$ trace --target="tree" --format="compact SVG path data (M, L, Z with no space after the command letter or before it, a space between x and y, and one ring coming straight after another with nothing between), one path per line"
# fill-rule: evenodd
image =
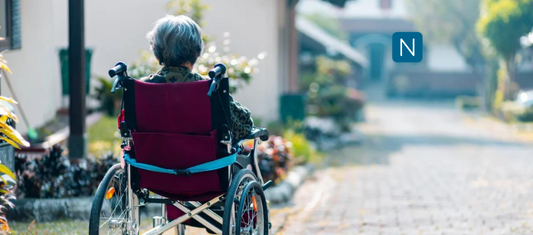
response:
M480 11L480 0L408 0L407 5L410 10L410 14L415 24L424 36L424 40L430 43L443 43L453 45L457 52L463 57L475 76L481 81L485 74L485 68L486 60L483 54L482 45L481 41L476 33L476 23L479 17Z
M503 60L505 65L504 69L507 78L505 83L508 84L515 80L516 72L516 55L521 49L520 38L530 32L533 27L533 0L485 0L483 3L484 10L482 15L477 24L478 30L488 41L490 45ZM504 98L510 98L509 85L504 85Z
M332 18L319 13L314 13L312 14L304 14L303 17L311 22L312 22L322 29L327 32L331 35L337 38L342 40L346 40L348 39L348 35L346 31L342 29L338 18Z

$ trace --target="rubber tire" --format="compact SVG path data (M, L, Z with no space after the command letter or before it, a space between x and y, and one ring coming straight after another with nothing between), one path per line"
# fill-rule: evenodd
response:
M235 195L241 183L244 179L250 179L254 181L259 182L259 181L253 172L247 169L243 169L239 171L233 178L227 193L226 196L224 209L222 229L222 235L230 235L230 228L231 230L230 223L232 214L231 213L231 209L234 203Z
M114 165L108 170L103 179L100 183L96 191L93 201L90 214L89 223L89 235L99 235L99 231L100 213L107 188L112 178L118 170L123 170L120 163Z
M245 187L243 191L243 193L247 194L252 188L255 189L258 196L261 197L261 202L263 211L264 225L263 223L264 229L264 235L268 235L269 233L269 224L268 207L266 199L263 191L260 184L257 182L249 182ZM241 197L241 199L239 203L239 216L242 212L242 204L246 201L242 200L245 199ZM241 222L241 218L236 219L236 224L240 224ZM236 235L240 235L240 231L236 233Z

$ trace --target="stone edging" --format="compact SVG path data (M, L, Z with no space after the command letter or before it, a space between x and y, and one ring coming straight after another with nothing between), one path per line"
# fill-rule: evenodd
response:
M8 211L8 219L18 221L30 221L35 220L38 222L45 222L66 219L73 219L88 220L93 198L91 197L81 197L79 198L51 199L21 199L13 201L15 208Z
M294 193L299 186L306 180L308 176L312 174L314 169L311 164L306 164L308 165L297 166L290 170L286 178L282 182L275 186L273 186L265 191L265 195L267 199L273 204L279 204L288 202L291 200Z

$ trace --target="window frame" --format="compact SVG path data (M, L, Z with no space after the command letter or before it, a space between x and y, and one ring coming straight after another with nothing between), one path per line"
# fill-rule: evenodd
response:
M21 6L20 0L5 0L5 9L6 25L2 25L2 27L5 27L6 33L4 40L0 40L0 52L6 50L21 49L21 24L20 20L21 14L20 10Z
M11 0L7 0L5 1L6 7L5 5L6 13L5 11L6 17L6 25L0 25L1 27L5 27L6 29L6 37L2 40L0 40L0 51L13 48L12 47L11 41L12 39L12 2Z

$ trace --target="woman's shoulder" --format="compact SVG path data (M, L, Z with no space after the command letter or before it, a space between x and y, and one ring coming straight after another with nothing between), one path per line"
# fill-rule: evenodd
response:
M151 83L166 83L166 81L165 76L164 76L157 74L152 74L150 75L139 79L139 81Z
M196 73L192 73L194 77L194 80L199 81L206 80L210 80L208 77L204 76L200 75L202 74Z
M210 80L206 77L205 77L198 73L193 72L184 67L164 67L156 73L140 79L140 81L154 83L161 83L188 82Z

